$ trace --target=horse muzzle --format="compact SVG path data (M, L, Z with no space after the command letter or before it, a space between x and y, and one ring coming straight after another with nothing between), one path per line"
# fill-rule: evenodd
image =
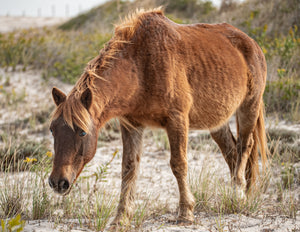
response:
M68 179L64 178L58 179L53 178L50 176L48 180L49 184L50 187L56 192L62 195L66 195L70 192L73 180L71 183Z

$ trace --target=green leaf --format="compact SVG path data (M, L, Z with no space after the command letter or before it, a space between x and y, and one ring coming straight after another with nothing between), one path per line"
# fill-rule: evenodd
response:
M25 221L23 220L21 220L21 215L19 214L14 218L13 218L8 221L8 225L7 227L8 231L13 232L19 232L23 231L25 225ZM1 224L3 228L2 222L1 220ZM4 226L5 228L5 225Z

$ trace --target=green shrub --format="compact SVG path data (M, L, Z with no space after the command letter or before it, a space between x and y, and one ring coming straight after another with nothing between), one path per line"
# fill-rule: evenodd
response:
M291 163L282 163L281 176L281 182L284 189L288 189L291 188L291 187L294 182L295 173L295 169Z
M14 71L19 63L24 65L24 71L28 65L32 65L33 61L33 57L40 53L43 48L44 39L45 38L37 35L37 30L23 30L18 32L12 32L5 34L0 34L0 55L1 59L0 61L0 65L4 67L12 67Z
M25 225L25 221L23 220L21 220L21 215L17 215L17 216L8 220L5 220L1 219L1 231L4 232L19 232L23 231Z
M251 37L259 44L263 51L266 57L267 61L271 58L275 56L280 56L280 62L278 65L281 67L286 67L289 62L291 58L297 51L297 49L300 49L300 40L298 32L298 28L297 25L291 26L288 34L284 35L276 36L275 37L267 34L268 24L264 24L259 26L254 26L254 22L255 18L259 18L260 12L259 10L254 10L250 12L250 15L240 26L244 28L245 32Z
M75 30L79 29L85 25L85 23L86 23L92 19L97 15L97 9L95 8L86 13L82 13L76 17L75 17L71 19L59 26L59 29L66 30Z
M10 172L17 172L21 171L30 170L41 163L45 161L45 158L49 152L45 142L25 141L19 142L21 141L6 141L4 146L0 150L0 161L1 159L0 167L0 171L5 172L9 171ZM48 165L50 165L50 158L47 162Z
M196 18L201 19L205 17L203 16L207 16L211 13L216 11L215 7L211 1L200 0L157 0L155 5L163 5L165 8L165 13L175 15L182 18L187 18L191 19Z
M11 68L16 71L17 65L22 65L23 70L25 70L29 67L44 70L44 77L54 76L74 84L83 71L85 66L92 58L96 56L103 45L112 35L104 35L98 32L85 34L81 32L66 32L54 29L44 29L30 29L17 32L13 32L6 34L0 34L0 57L4 57L0 61L0 66L7 68Z
M287 115L287 118L292 119L297 121L300 120L299 105L300 107L300 81L295 78L283 78L272 82L268 81L267 83L264 95L264 100L266 105L266 109L267 113L275 112L280 113L282 117Z
M35 220L45 218L48 216L49 216L51 209L51 203L50 198L48 194L44 185L42 185L43 187L41 190L40 187L37 183L36 187L37 186L33 191L33 195L36 196L32 198L32 219Z
M0 207L6 217L12 217L22 212L23 205L22 201L24 200L23 195L19 187L14 186L14 188L9 190L5 189L1 190L0 195Z
M25 88L20 91L16 92L15 88L9 89L9 90L4 87L2 86L4 85L0 85L0 95L2 95L2 97L0 100L0 106L4 108L4 107L11 106L15 106L17 107L19 103L23 103L27 94L25 90Z
M118 21L120 17L122 17L131 10L136 8L134 6L134 2L130 1L116 0L111 0L104 3L98 7L92 9L73 18L59 26L59 29L68 31L69 30L78 30L88 32L95 32L96 29L99 33L99 27L104 32L111 32L113 28L113 24L114 24Z

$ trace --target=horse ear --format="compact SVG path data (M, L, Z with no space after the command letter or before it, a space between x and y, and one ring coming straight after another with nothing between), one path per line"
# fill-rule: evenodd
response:
M88 111L92 103L92 93L90 89L88 88L82 93L81 97L81 101L84 106Z
M66 96L62 91L55 87L53 87L52 92L52 96L54 101L57 107L59 105L66 100Z

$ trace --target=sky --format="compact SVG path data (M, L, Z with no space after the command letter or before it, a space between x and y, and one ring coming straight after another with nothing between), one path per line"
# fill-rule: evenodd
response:
M13 16L27 16L58 17L72 17L80 13L88 10L94 7L99 5L108 0L0 0L0 16L4 16L8 15ZM219 5L222 0L211 0L215 5Z

